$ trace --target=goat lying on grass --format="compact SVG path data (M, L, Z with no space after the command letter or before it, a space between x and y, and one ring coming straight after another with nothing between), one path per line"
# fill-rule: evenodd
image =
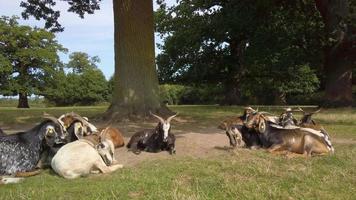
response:
M81 176L85 176L91 173L97 173L98 171L104 173L109 173L123 167L124 166L116 163L114 155L115 146L122 146L124 145L122 136L120 132L116 129L110 127L105 129L99 134L93 134L82 138L76 141L67 144L60 148L53 158L51 164L52 168L56 173L65 178L69 179L73 179Z
M57 119L53 117L46 117L46 120L41 123L28 131L9 135L0 136L0 175L23 176L30 176L39 173L37 172L32 172L35 170L36 166L40 159L40 155L48 145L58 144L65 141L66 135L61 123L59 123Z
M245 109L243 115L241 116L227 119L220 123L221 124L217 127L220 129L225 130L225 132L229 139L230 146L235 147L240 147L257 148L261 147L261 143L257 134L256 131L247 129L244 125L244 123L247 119L248 116L256 112L255 110L250 107L245 107Z
M97 128L92 124L88 122L88 119L77 114L73 112L69 113L67 113L58 118L58 123L59 121L67 132L66 140L62 143L58 144L48 144L48 145L43 152L41 156L41 159L37 165L37 168L45 168L50 167L52 159L59 149L66 144L77 140L85 136L87 136L98 132ZM46 117L49 114L45 114Z
M317 155L316 154L320 155L334 152L334 149L331 143L329 136L325 131L321 130L319 131L308 128L303 128L297 127L293 129L285 129L274 123L270 121L261 113L256 113L249 116L246 123L246 127L257 131L263 145L263 147L268 148L269 152L285 151L289 151L295 153L303 154L307 156Z
M170 132L171 128L170 121L178 114L168 117L166 121L161 117L157 115L150 114L159 120L159 121L155 129L148 129L141 131L135 133L130 139L129 143L127 144L127 148L135 154L139 154L143 151L152 152L169 151L170 154L175 154L176 150L175 149L175 135Z

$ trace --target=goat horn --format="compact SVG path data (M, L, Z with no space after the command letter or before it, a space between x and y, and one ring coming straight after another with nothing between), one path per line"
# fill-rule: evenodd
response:
M258 113L263 115L267 114L270 115L274 115L272 113L261 111L263 112L258 112Z
M321 110L321 108L319 108L319 109L309 114L315 114L320 112Z
M73 112L71 113L74 119L78 120L83 123L83 125L87 126L88 127L89 127L92 132L97 132L97 128L92 124L89 122L83 117Z
M56 117L49 115L43 116L44 119L47 119L52 121L60 125L61 130L63 133L65 129L66 130L64 125L62 121L58 120Z
M171 123L170 122L174 117L178 115L178 113L177 113L173 115L169 117L168 116L167 123Z
M162 117L161 117L157 115L153 114L150 110L150 114L160 120L163 125L165 121Z
M299 106L297 111L300 111L304 113L306 112L300 107Z

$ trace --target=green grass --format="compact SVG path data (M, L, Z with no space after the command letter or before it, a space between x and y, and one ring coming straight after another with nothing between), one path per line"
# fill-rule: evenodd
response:
M308 159L299 157L295 158L289 158L269 154L262 150L255 150L241 149L234 151L227 151L223 156L201 159L189 157L173 157L163 160L145 162L135 167L121 169L109 175L95 175L74 180L66 180L47 170L40 175L28 178L22 184L0 185L0 199L113 199L234 199L356 199L356 109L333 109L322 111L313 118L322 123L331 134L332 138L355 142L348 143L338 142L334 144L336 152L330 156L315 157ZM173 110L179 112L182 119L188 120L182 125L177 122L175 126L188 129L198 126L205 127L212 127L228 116L233 116L241 113L242 108L235 106L230 107L206 106L171 106ZM43 111L59 116L62 112L74 111L91 116L105 111L107 107L72 107L70 108L53 108L22 110L7 108L0 108L0 112L7 116L0 119L11 123L20 116L28 118L22 123L32 123L39 119L37 115L41 115ZM263 108L259 110L267 110L276 114L281 112L279 108Z

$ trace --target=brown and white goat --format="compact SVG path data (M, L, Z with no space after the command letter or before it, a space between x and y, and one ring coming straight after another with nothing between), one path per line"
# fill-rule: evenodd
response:
M124 166L120 164L116 164L115 156L114 155L115 145L119 147L124 145L122 135L118 130L114 128L108 127L100 132L100 134L93 134L82 138L76 141L67 144L60 148L53 158L51 164L52 168L56 173L65 178L69 179L73 179L78 177L87 175L91 173L97 173L98 171L104 173L109 173L123 167Z
M267 148L269 152L285 151L289 151L295 153L303 154L307 156L317 155L321 155L334 152L334 149L332 145L328 134L322 130L318 131L313 129L307 128L284 129L279 127L274 123L270 121L265 117L263 113L258 113L249 116L246 123L247 128L256 130L262 142L263 147Z
M137 132L131 137L129 143L127 144L127 148L134 153L138 155L142 151L152 152L169 151L170 154L175 154L176 150L175 149L175 135L170 132L171 126L170 122L177 114L169 117L165 120L161 117L157 115L150 114L159 120L159 122L155 129L148 129Z

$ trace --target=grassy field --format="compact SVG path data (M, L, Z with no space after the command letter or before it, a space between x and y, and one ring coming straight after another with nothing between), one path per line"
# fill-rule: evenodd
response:
M331 135L336 151L334 155L308 159L302 158L289 158L269 154L262 150L239 149L234 151L228 151L222 156L212 156L208 158L180 157L145 162L137 166L123 169L108 175L95 175L74 180L66 180L53 174L52 170L47 170L40 175L28 178L21 184L0 186L0 199L332 199L356 199L356 109L329 109L317 114L314 119L324 125ZM183 129L192 129L197 127L201 129L215 127L223 119L229 116L240 115L242 107L196 106L172 106L171 109L180 113L180 118L186 120L184 124L175 123L175 127ZM65 112L74 111L89 117L93 117L105 111L106 107L67 107L65 108L32 108L28 110L21 110L10 108L0 108L0 123L5 125L12 124L29 124L37 122L44 111L58 116ZM278 114L282 109L274 107L260 107L259 109Z

